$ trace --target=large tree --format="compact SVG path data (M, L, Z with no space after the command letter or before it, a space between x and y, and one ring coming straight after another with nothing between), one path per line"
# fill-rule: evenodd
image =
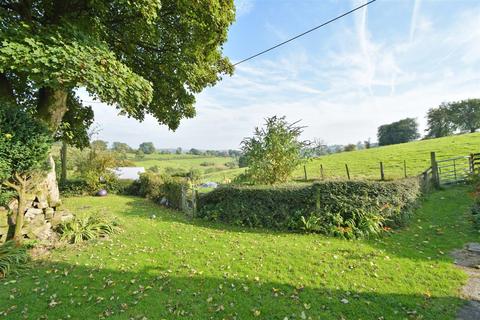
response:
M31 106L39 117L54 131L58 129L68 109L68 98L76 88L83 87L96 99L115 106L122 113L142 121L146 114L151 114L161 123L172 129L177 128L182 118L195 116L194 95L206 87L215 84L222 74L230 74L234 68L222 54L222 44L226 41L228 28L234 19L233 0L178 0L174 1L144 0L131 1L125 0L1 0L0 8L0 97L19 104Z
M456 129L456 126L454 122L451 108L448 103L443 103L438 107L429 109L427 113L427 130L426 128L428 138L437 138L447 136L453 134Z
M452 121L460 130L467 131L472 133L480 128L480 99L468 99L455 102L451 102L449 105Z
M414 118L406 118L392 123L383 125L379 127L377 132L378 142L380 146L402 143L411 141L419 138L421 136L418 132L418 124Z

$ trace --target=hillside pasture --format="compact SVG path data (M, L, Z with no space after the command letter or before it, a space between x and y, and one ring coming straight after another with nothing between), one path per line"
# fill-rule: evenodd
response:
M324 156L308 161L306 165L308 179L321 179L320 165L323 166L325 178L346 178L346 171L345 164L348 164L351 178L356 179L380 179L380 167L379 162L383 161L385 176L386 179L395 179L404 177L404 161L406 162L407 172L408 176L418 175L430 166L430 152L435 151L438 160L459 156L466 156L472 153L480 152L480 133L458 135L435 139L416 141L407 143L334 154ZM294 174L295 178L300 179L304 178L304 171L303 167L298 167Z

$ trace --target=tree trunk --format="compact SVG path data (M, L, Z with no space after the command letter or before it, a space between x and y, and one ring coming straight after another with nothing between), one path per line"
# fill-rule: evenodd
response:
M61 175L60 179L61 183L65 183L67 179L67 143L64 141L62 141L61 155Z
M51 89L53 88L44 87L39 90L39 96L37 112L39 117L46 123L53 132L57 130L60 125L64 115L67 110L67 99L68 93L67 91L59 90Z
M22 230L24 222L24 218L26 207L26 182L20 182L20 187L18 191L18 205L15 223L14 237L13 238L15 242L19 244L21 243L23 239Z
M53 133L57 130L61 123L64 116L68 109L67 104L68 91L52 89L48 87L44 87L39 90L39 97L37 109L38 115L49 127ZM51 207L55 207L60 201L58 184L56 179L55 164L51 155L49 159L51 169L46 178L42 183L48 192L48 196Z

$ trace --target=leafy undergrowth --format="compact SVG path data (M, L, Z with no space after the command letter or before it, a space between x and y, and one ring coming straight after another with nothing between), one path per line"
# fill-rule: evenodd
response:
M0 282L0 315L10 319L67 319L96 319L101 318L124 319L385 319L453 319L457 308L463 302L459 297L459 289L466 280L465 274L454 267L447 253L469 241L479 240L480 236L469 223L467 210L471 203L466 187L433 193L423 204L409 227L380 239L364 241L348 241L316 235L278 233L261 230L244 230L198 221L189 221L180 214L156 206L144 199L117 196L66 199L66 207L78 211L96 211L105 209L118 216L125 232L103 240L57 250L30 270Z

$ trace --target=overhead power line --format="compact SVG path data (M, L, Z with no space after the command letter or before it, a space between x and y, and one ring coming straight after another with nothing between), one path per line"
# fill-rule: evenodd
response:
M260 52L242 60L232 65L234 65L235 66L247 61L264 54L270 51L288 43L294 40L314 31L327 25L348 15L378 0L371 0L366 3L351 10L340 15L317 26L297 35L293 37L274 46Z

